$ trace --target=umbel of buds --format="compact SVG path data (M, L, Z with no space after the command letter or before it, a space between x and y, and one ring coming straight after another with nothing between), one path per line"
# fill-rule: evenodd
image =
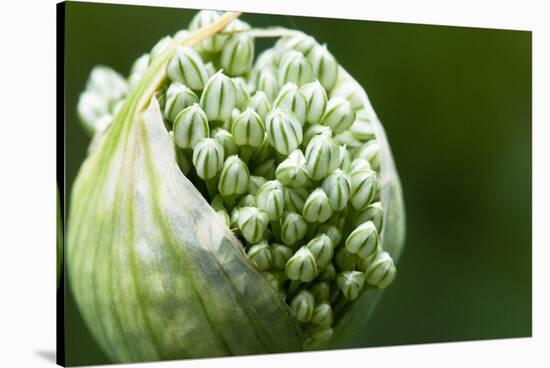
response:
M151 50L136 60L127 79L104 65L94 69L77 106L85 130L95 134L87 157L72 190L66 253L68 276L81 313L96 339L114 362L124 362L295 351L345 345L364 325L381 292L395 280L404 237L404 213L401 189L385 133L362 87L345 70L326 46L302 32L277 28L262 31L235 18L239 14L201 11L193 19L188 28L162 38ZM275 44L254 58L257 37L277 37Z

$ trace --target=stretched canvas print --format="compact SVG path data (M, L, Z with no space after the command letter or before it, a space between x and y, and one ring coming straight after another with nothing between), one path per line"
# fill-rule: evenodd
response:
M77 365L141 362L531 336L531 32L243 13L235 11L186 9L69 2L58 5L58 160L58 364Z

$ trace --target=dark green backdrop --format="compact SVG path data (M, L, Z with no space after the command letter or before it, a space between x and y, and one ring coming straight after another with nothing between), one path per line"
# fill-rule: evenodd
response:
M300 29L326 43L343 66L364 86L387 132L402 181L407 212L408 231L405 251L399 264L397 281L387 290L368 327L352 346L356 347L531 336L531 32L376 22L246 14L241 17L255 26L278 25ZM91 69L95 64L106 64L127 75L134 59L151 48L158 39L186 27L194 12L180 9L78 3L69 3L66 9L66 181L70 188L85 154L88 139L76 118L76 102ZM67 291L66 328L66 362L71 365L109 362L92 338L78 313L71 295Z

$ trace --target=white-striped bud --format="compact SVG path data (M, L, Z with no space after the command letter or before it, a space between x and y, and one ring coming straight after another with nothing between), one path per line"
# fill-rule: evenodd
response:
M346 206L348 202L351 190L351 181L349 177L345 172L340 169L336 169L328 176L323 180L322 187L324 191L327 195L334 210L339 211L343 210Z
M307 53L307 58L311 63L313 70L323 87L329 92L335 85L338 78L339 65L334 56L330 53L325 45L316 45Z
M362 170L352 171L351 178L351 184L352 188L350 197L350 201L353 207L358 210L363 210L373 201L379 189L379 184L377 176L373 170L363 169Z
M314 255L318 268L322 269L329 264L333 257L334 253L334 247L331 240L328 236L324 234L320 234L308 242L306 246L311 252Z
M250 175L249 181L248 192L253 195L255 195L260 187L268 180L261 176Z
M259 270L264 271L272 267L272 250L268 243L264 240L257 244L253 245L248 249L247 254L248 258L257 266Z
M254 54L254 43L252 38L244 34L235 34L230 37L224 45L220 57L220 65L228 75L235 76L242 75L250 71L253 62Z
M321 121L321 125L330 126L335 135L341 133L349 129L352 125L355 119L355 114L351 107L350 103L346 99L338 97L332 97L328 102L326 110L322 117Z
M323 327L329 327L333 322L334 318L331 306L327 302L321 303L317 305L314 309L313 314L311 319L311 323Z
M285 272L290 280L299 280L303 282L310 282L316 277L317 273L317 266L314 255L311 252L307 247L303 246L291 257L287 263L285 268Z
M264 69L260 71L259 70L259 74L257 78L256 85L258 90L264 92L266 96L269 101L273 101L275 98L280 88L280 84L274 72L268 69Z
M284 161L279 164L275 173L276 177L284 186L292 188L304 187L309 181L308 172L305 163L305 158L301 150L297 149L290 154Z
M328 220L333 213L333 210L329 199L326 194L322 188L316 188L308 197L304 205L303 211L303 215L306 220L310 222L317 222L322 223Z
M285 188L285 208L290 211L298 213L302 213L306 201L309 195L308 189L302 187L300 188Z
M367 283L382 289L385 288L391 284L395 278L396 274L396 269L393 260L390 255L386 252L381 252L376 258L370 265L365 273L366 277Z
M306 149L305 157L309 175L314 180L320 180L324 178L333 171L339 167L339 149L337 144L329 137L327 135L321 134L312 138Z
M315 39L309 35L303 34L296 34L282 37L275 43L274 48L277 52L282 53L288 50L296 50L306 55L316 43Z
M283 85L281 89L274 102L274 107L294 113L294 114L302 126L303 126L305 122L306 112L306 100L303 94L298 89L297 85L294 83L288 83Z
M279 152L283 154L288 154L297 148L302 141L303 138L301 125L293 113L281 110L282 109L275 108L266 117L266 122L267 137L270 144L272 146Z
M199 177L206 180L214 177L222 168L224 160L224 150L222 145L212 138L204 138L195 145L193 152L193 164Z
M232 79L228 77L220 71L209 78L205 86L200 99L200 103L204 110L207 116L209 121L220 121L224 122L230 119L232 111L236 105L237 93L235 85Z
M378 233L380 234L382 230L384 217L384 211L381 202L376 202L371 204L364 210L358 214L355 222L356 226L357 226L368 221L372 221L376 228Z
M380 146L376 140L370 140L361 146L354 156L355 159L359 158L363 158L367 160L370 164L374 170L378 171L380 168Z
M319 124L327 106L327 100L328 100L326 92L318 80L316 80L313 82L307 83L300 88L300 90L303 94L306 100L307 111L306 114L306 122L313 124Z
M340 271L349 271L354 270L357 264L358 260L358 256L347 251L345 247L340 247L336 252L334 259L335 264Z
M302 216L297 213L293 212L285 212L282 219L281 226L281 239L285 244L292 246L305 237L307 231L308 225Z
M377 231L372 221L367 221L359 226L353 231L351 233L346 240L346 247L347 251L358 256L363 259L367 258L374 255L379 244L379 239Z
M193 49L188 47L178 46L175 51L175 53L169 61L166 68L166 72L169 79L185 85L193 90L202 90L208 80L208 76L206 68L201 58Z
M245 193L248 188L248 183L250 174L247 166L236 154L225 159L218 183L218 192L224 196L239 195Z
M184 109L178 113L174 120L173 130L174 132L174 140L177 146L181 148L188 149L194 148L195 146L200 140L209 136L209 127L207 118L205 114L197 103L194 104Z
M290 304L290 307L294 315L298 321L304 323L310 321L313 315L315 304L315 300L313 295L309 292L305 290L302 290L293 298Z
M339 168L342 170L347 171L351 169L351 164L352 160L351 159L351 155L347 149L347 148L344 144L343 146L339 146Z
M308 61L300 51L290 50L283 54L278 71L278 80L281 85L292 82L300 86L312 81L315 79L315 74L312 66L309 60Z
M288 261L292 256L292 250L288 247L284 245L275 243L272 246L272 265L274 269L279 270L285 270L286 265Z
M337 283L339 288L343 295L346 299L351 301L357 299L361 290L363 289L365 281L365 276L362 272L354 271L344 271L338 275L337 279Z
M256 91L249 99L246 103L246 108L251 108L260 115L263 121L267 116L267 115L271 110L271 106L268 99L266 95L263 91Z
M333 137L332 131L329 127L318 124L314 124L316 125L308 125L304 133L304 136L302 144L303 147L308 147L309 143L315 136L320 135L325 135L331 138Z
M327 235L331 240L334 247L335 248L338 246L342 238L342 232L339 228L334 225L328 223L320 226L318 230L319 233Z
M210 137L213 138L221 144L224 148L224 152L226 157L230 156L235 155L239 152L239 147L235 141L235 139L231 133L226 130L222 128L214 128Z
M257 207L266 213L271 221L279 220L283 212L284 208L284 188L282 184L276 180L267 181L267 182L259 188L256 194L257 202Z
M190 23L189 28L190 31L196 31L215 22L221 17L221 13L217 11L201 10L194 16ZM219 52L222 48L228 36L219 33L205 39L200 42L199 47L204 50L208 52L214 53Z
M168 121L173 122L179 112L188 107L198 102L199 100L196 94L190 89L184 85L180 83L176 82L172 82L169 87L166 93L166 101L164 109L164 114Z
M263 120L253 109L248 108L232 123L232 132L236 143L241 146L245 145L255 147L259 147L263 142L265 134L265 129Z
M236 107L241 110L245 110L245 105L249 99L250 97L249 91L245 81L242 77L236 77L232 79L234 83L236 88Z
M246 240L248 242L253 244L259 242L264 236L269 220L266 214L258 209L254 207L244 207L239 209L237 217L238 226L240 230L242 235Z

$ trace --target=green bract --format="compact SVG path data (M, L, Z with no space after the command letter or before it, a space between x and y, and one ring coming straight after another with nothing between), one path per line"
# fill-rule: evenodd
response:
M78 112L86 129L96 135L72 189L66 247L68 279L80 311L95 338L114 362L123 362L280 352L345 346L351 336L363 328L381 293L394 279L404 237L404 212L400 186L385 133L362 87L336 61L333 55L312 37L299 32L277 28L264 32L234 19L236 13L199 12L188 29L164 38L136 61L127 79L104 67L95 68L79 101ZM256 37L283 36L254 63L252 53Z

